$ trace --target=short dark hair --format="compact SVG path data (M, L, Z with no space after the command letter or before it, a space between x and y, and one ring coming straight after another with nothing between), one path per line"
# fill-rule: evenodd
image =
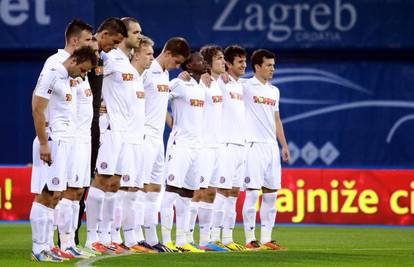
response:
M127 37L128 36L127 29L125 25L119 18L111 17L109 18L108 18L102 22L97 31L98 33L103 31L106 30L108 31L110 35L112 35L120 33L123 37Z
M70 58L75 58L78 65L88 61L90 61L93 67L95 67L97 64L97 59L94 49L89 46L82 46L74 51Z
M73 19L67 26L65 30L65 35L66 43L68 43L69 39L74 36L79 37L82 31L87 31L91 33L93 32L93 27L90 25L86 23L81 20L77 19Z
M175 37L171 38L166 42L164 46L163 51L170 51L172 55L173 56L177 56L181 55L182 56L186 59L190 56L191 50L191 49L188 43L184 38L180 37Z
M180 66L183 71L188 71L188 67L187 66L192 60L192 58L195 53L199 53L199 51L191 50L190 55Z
M259 49L254 51L251 57L251 61L253 72L255 72L256 71L255 66L256 65L262 66L261 65L266 57L266 59L275 59L275 54L268 50L264 49Z
M220 46L212 44L208 44L210 45L206 45L201 48L200 52L202 55L204 59L208 64L210 66L212 66L213 58L215 56L219 53L217 52L222 52L223 54L223 50Z
M129 30L129 27L130 23L137 23L139 24L138 20L134 18L130 17L124 17L122 18L121 19L121 20L124 24L127 30Z
M238 45L231 45L227 47L226 47L224 51L224 58L226 62L233 64L235 57L246 57L247 54L245 49Z

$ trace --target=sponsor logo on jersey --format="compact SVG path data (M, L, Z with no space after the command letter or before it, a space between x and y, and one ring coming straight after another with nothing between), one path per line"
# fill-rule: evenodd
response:
M243 95L239 93L235 92L229 92L229 94L232 100L233 99L237 100L241 100L243 99Z
M221 96L212 96L212 99L213 103L219 103L223 102L223 97Z
M158 92L169 92L169 85L158 84L157 87Z
M122 73L122 77L123 81L132 81L134 76L132 73Z
M274 99L258 96L253 96L254 103L269 105L274 106L276 105L276 100Z
M195 99L190 99L190 105L196 107L202 107L204 106L204 102L203 100Z
M145 92L140 91L136 91L136 95L138 99L144 99L145 97Z
M66 94L66 101L68 102L72 101L72 94Z
M86 97L88 97L92 96L92 90L90 89L85 89L84 92Z
M53 91L52 88L49 88L47 92L48 94L52 94Z

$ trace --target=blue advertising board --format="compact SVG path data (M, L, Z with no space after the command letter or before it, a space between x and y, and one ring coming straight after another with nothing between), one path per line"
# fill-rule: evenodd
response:
M280 0L276 1L256 0L197 0L193 1L181 0L170 1L154 0L129 1L125 0L96 0L87 1L75 0L65 1L35 0L0 0L0 48L56 48L62 46L64 26L73 18L77 17L85 20L96 27L108 16L132 16L140 21L146 34L155 40L157 48L161 48L164 42L170 37L179 35L187 38L193 47L200 47L207 43L216 43L224 46L234 42L250 48L256 47L277 48L414 48L414 37L412 33L414 26L414 18L411 14L414 9L414 1L406 0L385 1L381 0Z

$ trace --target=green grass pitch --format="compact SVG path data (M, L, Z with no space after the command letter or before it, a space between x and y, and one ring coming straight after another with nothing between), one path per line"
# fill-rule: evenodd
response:
M260 267L271 266L366 266L414 266L414 228L366 228L344 227L280 227L274 230L273 236L282 244L288 247L288 251L274 251L235 253L173 254L137 254L115 257L98 257L96 261L91 263L77 260L68 261L63 263L39 263L30 261L31 239L30 224L8 224L2 223L0 227L0 266L4 267L15 266L130 266L143 266L147 267L154 266L178 267L195 266L231 267L248 266ZM234 236L235 241L242 242L244 239L243 228L239 226L235 229Z

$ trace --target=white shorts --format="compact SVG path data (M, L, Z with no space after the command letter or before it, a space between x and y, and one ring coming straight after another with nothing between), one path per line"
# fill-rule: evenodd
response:
M40 159L39 147L40 149L40 144L37 137L33 140L33 163L31 181L31 192L37 194L41 194L46 184L49 191L58 191L60 192L66 190L67 186L67 182L68 172L67 164L69 157L68 158L71 143L55 140L48 142L49 148L51 152L52 163L49 167L43 160Z
M250 143L252 142L246 144L246 170L244 180L244 188L253 189L260 189L263 187L276 190L281 188L281 170L280 155L279 148L277 144L260 143Z
M220 149L219 164L217 179L218 179L218 188L226 189L230 189L234 187L241 187L243 183L245 163L245 147L242 145L228 143L223 145Z
M137 144L125 143L125 157L123 157L124 162L122 164L122 175L120 183L122 187L136 187L143 188L144 162L144 144Z
M218 170L219 162L220 158L219 157L220 147L210 147L201 149L201 153L202 161L199 166L200 176L200 188L217 187L219 186L219 181Z
M90 186L91 174L90 168L91 162L91 143L78 143L74 144L71 150L70 157L72 158L69 172L72 174L68 180L68 187L81 188Z
M198 190L200 187L200 174L199 170L201 155L201 148L195 148L189 147L184 144L172 144L167 148L166 159L165 176L166 180L166 184L172 186L179 188L183 188L191 190Z
M165 159L164 152L164 146L163 141L153 137L146 135L144 138L144 149L145 153L144 170L144 181L143 179L144 184L162 184L164 180L164 163Z
M123 168L122 163L126 161L124 160L125 154L125 133L123 132L107 130L101 135L96 167L98 174L107 175L122 175Z

